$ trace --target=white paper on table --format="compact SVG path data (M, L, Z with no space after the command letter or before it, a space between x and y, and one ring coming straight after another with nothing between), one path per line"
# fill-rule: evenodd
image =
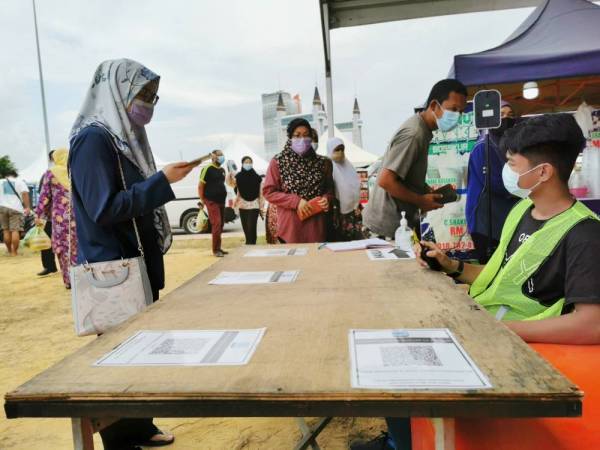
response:
M209 284L216 285L264 284L283 283L290 283L295 281L300 271L252 271L250 272L222 272L214 279L209 282Z
M94 363L94 366L202 366L225 365L244 365L249 362L265 332L266 328L259 329L231 330L171 330L167 331L149 330L139 331L113 350Z
M349 343L351 362L351 380L353 388L409 390L427 389L440 390L483 389L492 387L488 379L479 369L448 329L386 329L382 330L349 330Z
M267 257L290 256L305 256L309 253L307 248L275 248L273 249L257 249L251 250L244 255L244 257Z
M353 241L343 242L329 243L325 244L325 247L335 252L347 251L360 250L372 248L377 248L392 247L391 243L381 239L377 238L370 239L358 240Z
M404 260L412 260L416 259L414 251L404 252L398 249L393 248L393 249L384 248L382 249L367 249L366 252L370 260L379 261Z

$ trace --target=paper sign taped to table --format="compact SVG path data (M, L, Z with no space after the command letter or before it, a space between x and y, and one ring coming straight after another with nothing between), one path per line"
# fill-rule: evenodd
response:
M403 390L445 390L484 389L492 387L488 379L479 369L448 329L386 329L382 330L349 330L349 342L351 358L351 382L353 388Z
M161 331L149 330L139 331L113 350L94 363L95 366L200 366L243 365L247 364L251 358L264 334L266 328L259 329L229 330L177 330Z
M209 284L216 285L234 285L257 284L266 284L291 283L295 281L300 271L253 271L251 272L222 272L214 279L209 282Z
M365 250L370 260L379 261L406 260L412 260L416 259L415 256L414 251L411 250L407 252L396 248L391 249L387 248L381 249L371 249Z
M268 257L291 256L305 256L309 253L307 248L275 248L273 249L255 249L248 252L243 257Z

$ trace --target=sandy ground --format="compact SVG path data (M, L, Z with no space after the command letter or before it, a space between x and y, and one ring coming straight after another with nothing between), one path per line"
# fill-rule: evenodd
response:
M71 319L69 292L65 290L58 274L39 279L35 274L41 269L39 254L26 253L16 258L4 256L5 249L3 245L0 249L0 394L10 391L92 340L93 337L79 338L74 335ZM294 419L282 418L248 419L213 418L207 419L188 418L184 419L156 419L157 425L173 431L177 435L175 444L166 448L174 450L221 449L291 449L300 435ZM69 419L29 419L7 420L3 412L0 416L0 450L52 450L73 449ZM210 240L205 239L187 240L177 240L166 257L167 285L162 295L174 289L215 261L209 250ZM333 421L320 436L319 443L322 449L345 449L353 438L376 436L386 425L379 419L340 419ZM224 239L224 249L242 244L242 239L236 236ZM101 440L95 435L96 448L102 449Z

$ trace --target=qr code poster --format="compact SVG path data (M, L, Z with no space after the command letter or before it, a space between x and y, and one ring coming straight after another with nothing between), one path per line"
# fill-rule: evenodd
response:
M351 364L351 379L353 388L407 390L419 390L423 389L444 390L479 389L491 388L491 384L448 329L404 329L400 330L350 330L349 337Z

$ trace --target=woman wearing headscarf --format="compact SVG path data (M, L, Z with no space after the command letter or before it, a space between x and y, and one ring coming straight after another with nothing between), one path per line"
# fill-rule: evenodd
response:
M151 120L158 97L157 93L160 77L139 63L126 59L105 61L97 68L82 107L71 132L69 166L71 173L73 210L77 225L78 249L77 263L93 263L140 256L132 220L136 221L154 299L158 299L160 289L164 288L164 270L163 255L171 246L172 236L163 205L176 197L169 185L184 178L194 166L186 163L169 164L158 173L144 127ZM153 446L167 445L174 440L173 435L164 433L157 429L150 419L120 419L100 432L106 450L135 449L136 445ZM122 175L127 188L123 187Z
M300 243L323 242L327 235L327 215L323 212L315 214L308 202L318 197L318 207L326 212L333 198L332 164L328 158L317 155L312 146L311 129L310 124L304 119L297 118L290 122L287 129L288 140L283 150L272 159L269 165L263 187L263 194L266 199L277 207L277 233L279 241L285 243ZM306 217L301 221L300 216Z
M240 218L245 236L246 241L246 245L255 245L257 238L257 225L258 217L262 210L264 205L264 201L261 190L262 177L253 169L253 161L251 157L246 156L242 158L242 169L235 177L235 181L237 192L236 205L239 209Z
M50 221L52 225L51 232L52 251L58 258L65 288L70 289L69 269L71 265L76 263L77 255L77 242L75 230L75 221L70 219L70 205L71 185L67 171L68 150L64 148L54 150L53 155L54 166L45 173L43 177L37 206L35 211L36 215L36 223L39 227L45 221Z
M364 239L365 235L363 231L362 220L362 207L360 204L360 180L359 176L351 162L345 158L345 147L342 139L335 137L330 139L327 144L327 152L333 164L333 174L335 198L332 210L333 218L333 236L330 240L344 241Z

